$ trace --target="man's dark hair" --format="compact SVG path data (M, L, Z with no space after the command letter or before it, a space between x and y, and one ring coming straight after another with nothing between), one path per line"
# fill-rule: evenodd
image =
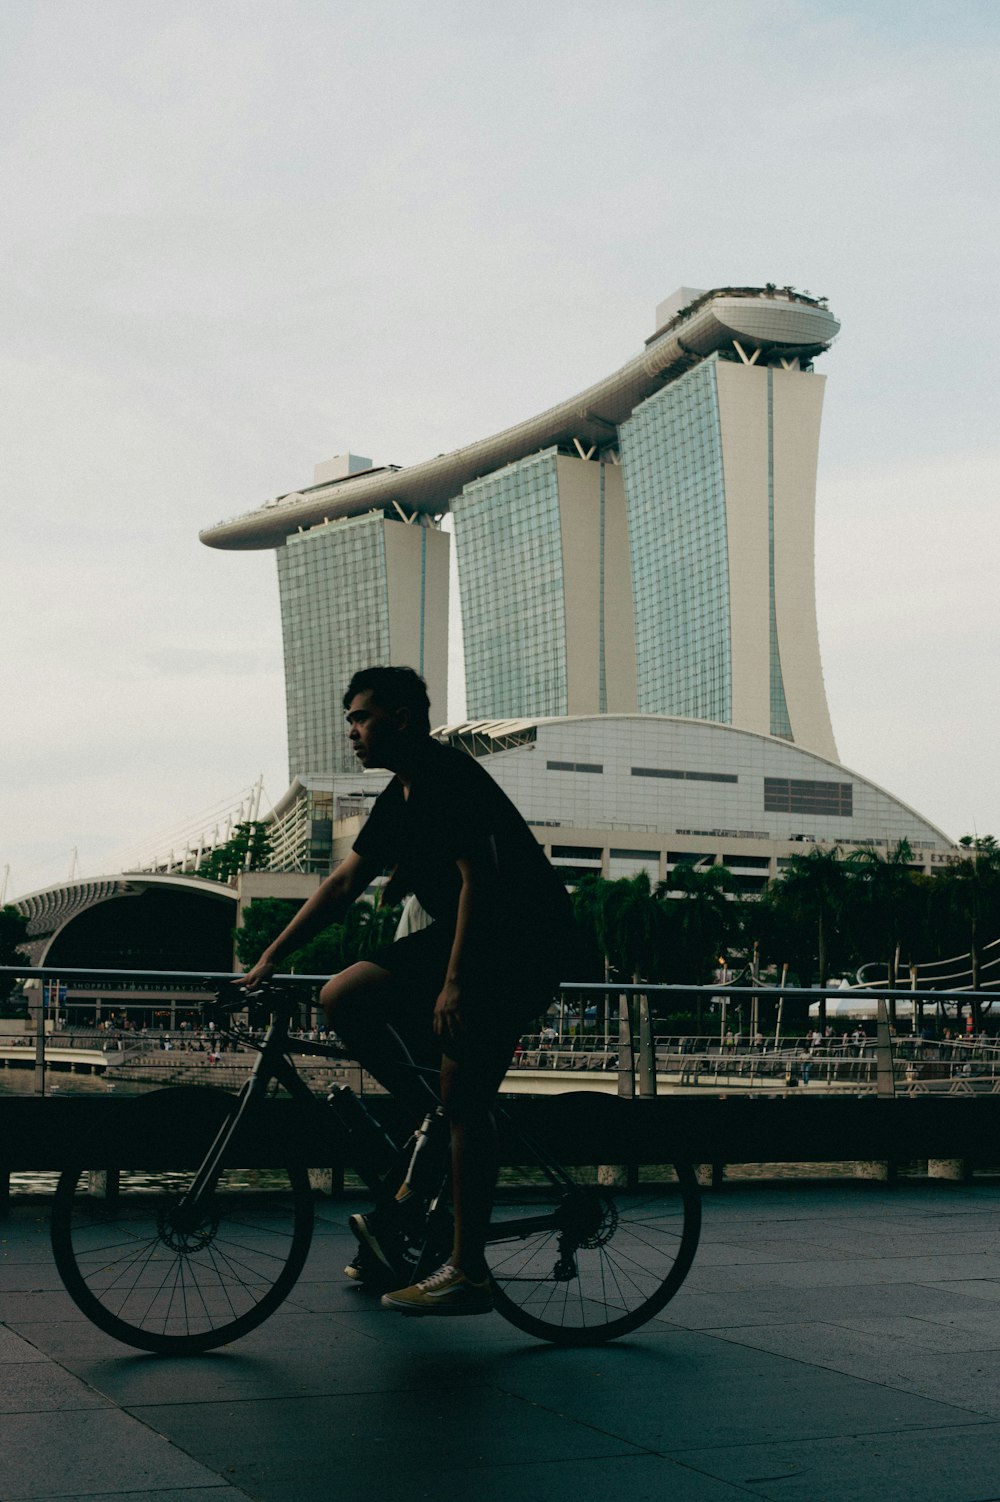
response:
M410 711L412 730L416 733L430 734L429 698L425 681L416 671L408 667L375 666L354 672L343 698L343 708L348 710L354 698L361 693L370 692L376 704L383 710L390 712L403 708Z

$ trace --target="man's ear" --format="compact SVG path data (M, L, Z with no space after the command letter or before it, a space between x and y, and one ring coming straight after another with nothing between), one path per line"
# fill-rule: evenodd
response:
M398 706L395 711L395 724L398 733L407 733L412 727L412 717L411 710L406 706Z

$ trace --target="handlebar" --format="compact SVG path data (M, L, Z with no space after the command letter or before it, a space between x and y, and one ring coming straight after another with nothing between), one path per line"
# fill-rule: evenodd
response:
M202 1002L201 1013L204 1022L219 1027L222 1022L237 1012L247 1011L249 1025L254 1028L264 1025L267 1019L276 1014L281 1014L287 1023L298 1018L300 1002L289 988L265 982L252 991L228 986Z

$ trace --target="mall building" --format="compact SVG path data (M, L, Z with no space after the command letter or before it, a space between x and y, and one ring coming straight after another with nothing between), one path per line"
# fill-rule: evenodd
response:
M914 867L930 873L955 856L948 836L882 789L837 762L778 738L729 726L661 715L601 715L468 723L441 728L436 734L479 758L523 814L552 861L572 881L586 871L614 879L646 870L654 885L680 863L725 864L746 894L759 893L792 857L819 843L889 850L905 839L912 847ZM319 877L348 852L388 773L356 771L351 774L296 779L270 818L277 868ZM262 892L269 879L263 874L244 880ZM286 895L306 896L312 885L307 882Z

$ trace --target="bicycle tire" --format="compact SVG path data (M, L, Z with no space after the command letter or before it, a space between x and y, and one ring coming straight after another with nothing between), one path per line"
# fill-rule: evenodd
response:
M196 1224L179 1227L171 1215L196 1170L119 1170L117 1193L103 1200L90 1192L90 1171L79 1164L62 1172L56 1191L51 1225L52 1247L57 1269L70 1297L93 1324L127 1345L161 1354L184 1355L208 1350L240 1338L268 1318L287 1296L306 1262L313 1228L313 1203L306 1169L225 1170ZM205 1086L196 1093L214 1098L207 1109L217 1127L236 1106L235 1098ZM190 1104L192 1087L157 1093L159 1105L166 1096L183 1094Z
M526 1176L536 1181L498 1190L487 1251L496 1310L517 1328L550 1343L576 1347L602 1343L634 1331L661 1310L679 1289L692 1263L700 1236L701 1206L696 1176L688 1164L652 1168L658 1179L631 1186L600 1182L603 1173L597 1167L560 1170L567 1183L539 1183L538 1170ZM504 1240L504 1226L521 1228Z

